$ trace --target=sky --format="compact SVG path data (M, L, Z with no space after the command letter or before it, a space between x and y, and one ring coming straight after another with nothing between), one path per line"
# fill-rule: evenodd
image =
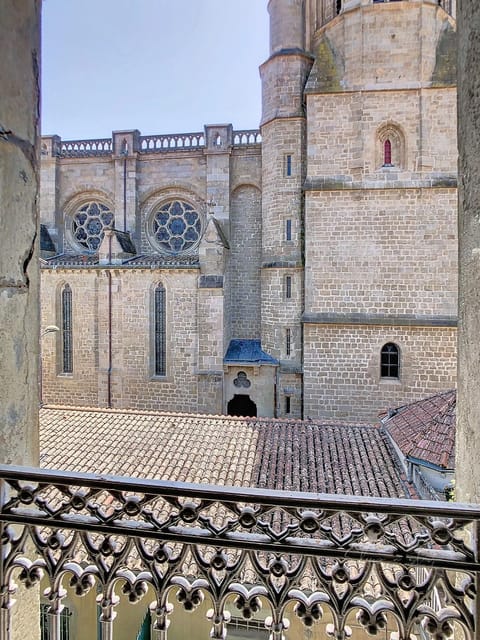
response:
M268 57L268 25L267 0L44 0L42 18L42 135L58 134L65 139L109 137L114 130L139 129L142 134L153 134L201 131L204 124L232 123L235 129L258 128L261 112L261 88L258 67Z

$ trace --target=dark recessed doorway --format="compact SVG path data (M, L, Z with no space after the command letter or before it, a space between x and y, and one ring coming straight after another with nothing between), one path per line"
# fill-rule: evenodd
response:
M248 395L240 394L235 394L233 398L228 402L227 411L228 415L236 416L257 417L257 408L256 404L252 401Z

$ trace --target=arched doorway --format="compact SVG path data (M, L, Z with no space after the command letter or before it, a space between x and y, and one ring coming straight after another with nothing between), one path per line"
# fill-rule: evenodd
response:
M233 398L228 402L227 411L228 415L235 416L257 417L257 408L256 404L252 401L248 395L242 394L235 394Z

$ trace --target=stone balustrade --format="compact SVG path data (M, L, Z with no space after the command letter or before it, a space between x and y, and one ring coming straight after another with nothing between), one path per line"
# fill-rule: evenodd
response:
M110 138L75 140L62 140L57 136L45 137L42 141L42 157L79 158L110 157L115 154L115 134ZM142 154L153 154L170 152L199 150L207 148L206 136L205 132L148 135L133 135L134 144L133 149L127 147L127 151ZM255 146L261 144L261 135L259 129L232 131L232 142L234 147L242 147ZM127 132L122 132L120 138ZM122 144L117 148L122 148Z

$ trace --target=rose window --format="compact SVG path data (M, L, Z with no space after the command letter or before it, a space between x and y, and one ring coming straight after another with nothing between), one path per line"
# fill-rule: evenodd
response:
M176 200L163 205L155 211L152 218L151 231L156 244L164 251L171 254L176 254L188 251L196 246L200 240L202 227L202 221L199 213L195 210L193 206L183 201Z
M114 219L114 215L110 209L105 205L95 202L89 202L78 209L74 215L72 221L72 232L74 240L89 251L97 251L103 239L105 228L113 228Z

